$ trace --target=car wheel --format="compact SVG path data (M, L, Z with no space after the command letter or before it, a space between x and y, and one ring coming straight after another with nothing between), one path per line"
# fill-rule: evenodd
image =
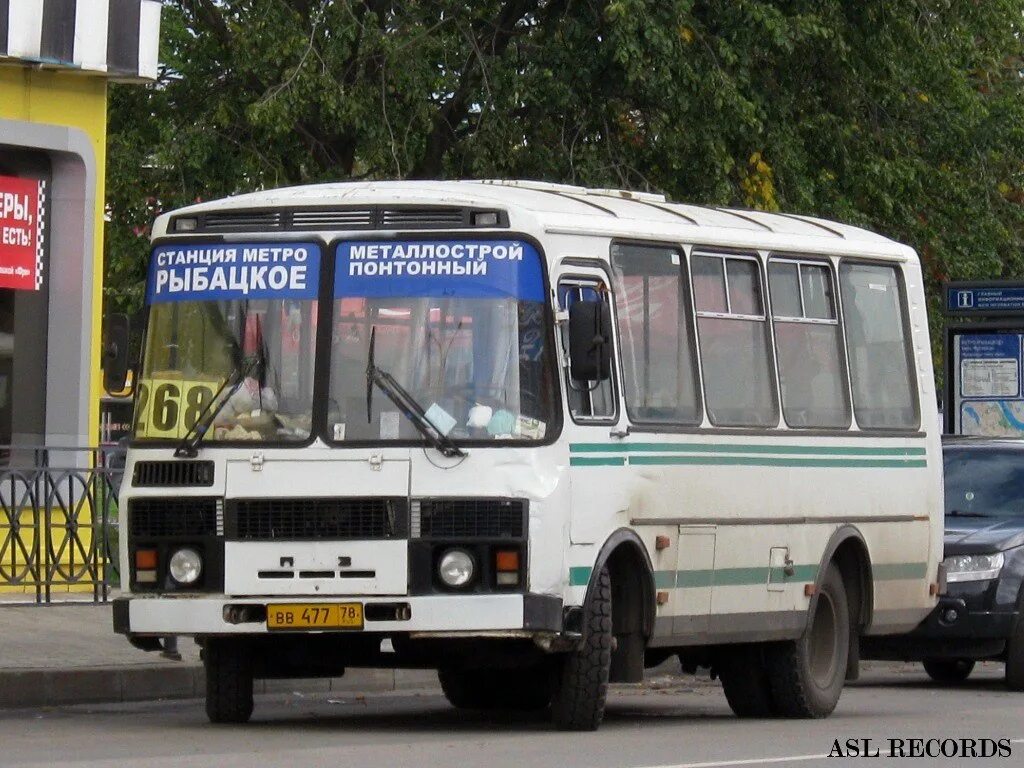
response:
M829 715L838 703L844 683L850 648L850 617L845 587L840 571L831 564L818 588L813 614L801 639L766 646L765 656L772 699L777 715L793 718L820 718Z
M965 681L971 673L975 665L974 661L966 659L928 659L923 661L923 667L931 679L937 682L952 684Z
M1014 633L1008 640L1005 679L1007 687L1013 691L1024 691L1024 614L1016 622Z

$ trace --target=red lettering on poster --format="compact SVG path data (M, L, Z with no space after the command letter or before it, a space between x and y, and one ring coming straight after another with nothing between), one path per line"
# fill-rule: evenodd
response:
M34 179L0 176L0 288L10 288L22 290L40 290L42 282L43 223L41 217L43 207L45 183Z

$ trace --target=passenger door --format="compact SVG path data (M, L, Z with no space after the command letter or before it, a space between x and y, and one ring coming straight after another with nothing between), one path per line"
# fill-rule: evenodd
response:
M559 278L557 291L561 361L569 415L565 433L573 450L580 448L581 454L572 453L571 466L575 462L600 461L601 452L588 454L586 446L597 447L611 442L610 434L619 420L617 369L617 354L612 351L613 369L610 379L602 381L577 381L569 374L569 358L568 311L575 302L599 300L612 305L608 279L600 267L573 267ZM626 509L626 494L616 492L625 487L625 477L620 469L616 478L603 475L597 483L592 473L595 468L587 467L586 474L570 473L570 483L572 491L570 537L572 544L598 543L597 539L608 530L616 515Z

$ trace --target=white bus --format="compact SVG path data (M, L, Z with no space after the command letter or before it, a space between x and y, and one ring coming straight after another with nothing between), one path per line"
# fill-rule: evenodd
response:
M921 269L912 249L862 229L808 217L675 204L655 195L523 181L323 184L244 195L180 209L156 220L147 289L148 326L137 386L134 429L121 495L123 597L114 603L115 629L140 648L155 649L164 635L192 636L204 649L207 715L214 722L244 722L252 715L254 678L337 676L347 667L436 668L444 694L456 707L546 709L562 729L594 729L602 721L608 682L638 682L647 667L677 653L685 670L709 666L720 678L737 716L819 717L829 714L858 665L859 637L909 632L932 609L939 588L942 520L941 461Z

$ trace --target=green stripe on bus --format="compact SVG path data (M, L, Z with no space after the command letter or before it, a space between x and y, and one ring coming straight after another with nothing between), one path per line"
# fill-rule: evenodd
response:
M902 580L911 580L923 578L927 575L927 563L898 563L894 564L877 564L872 566L874 580L879 581Z
M669 589L675 587L676 575L676 571L654 571L654 579L655 587L659 589Z
M778 458L749 456L646 456L630 456L628 460L629 465L691 465L714 466L766 466L789 467L825 467L848 468L854 467L871 468L920 468L928 466L925 460L895 459L842 459L782 457Z
M715 571L707 569L703 570L685 570L676 572L676 588L701 588L710 587L714 584Z
M706 588L718 586L744 586L767 585L770 581L777 584L815 582L820 568L817 564L794 565L794 573L787 577L782 567L759 567L681 570L677 571L662 570L654 572L655 587L659 589L683 589ZM927 563L875 564L872 569L873 580L878 581L923 579L927 572ZM585 586L589 584L592 567L572 567L569 571L569 586Z
M570 457L570 466L625 466L625 458L620 456L618 457Z
M909 447L899 448L866 447L852 446L794 446L790 445L682 443L574 443L570 445L570 453L613 453L617 454L662 452L701 453L722 453L800 455L867 456L926 456L926 449Z
M666 456L647 455L609 456L596 457L570 456L570 467L607 466L643 466L744 466L814 468L927 468L927 461L915 459L833 458L746 456L670 455Z
M586 586L589 582L592 571L592 567L571 567L569 571L569 582L570 586Z

